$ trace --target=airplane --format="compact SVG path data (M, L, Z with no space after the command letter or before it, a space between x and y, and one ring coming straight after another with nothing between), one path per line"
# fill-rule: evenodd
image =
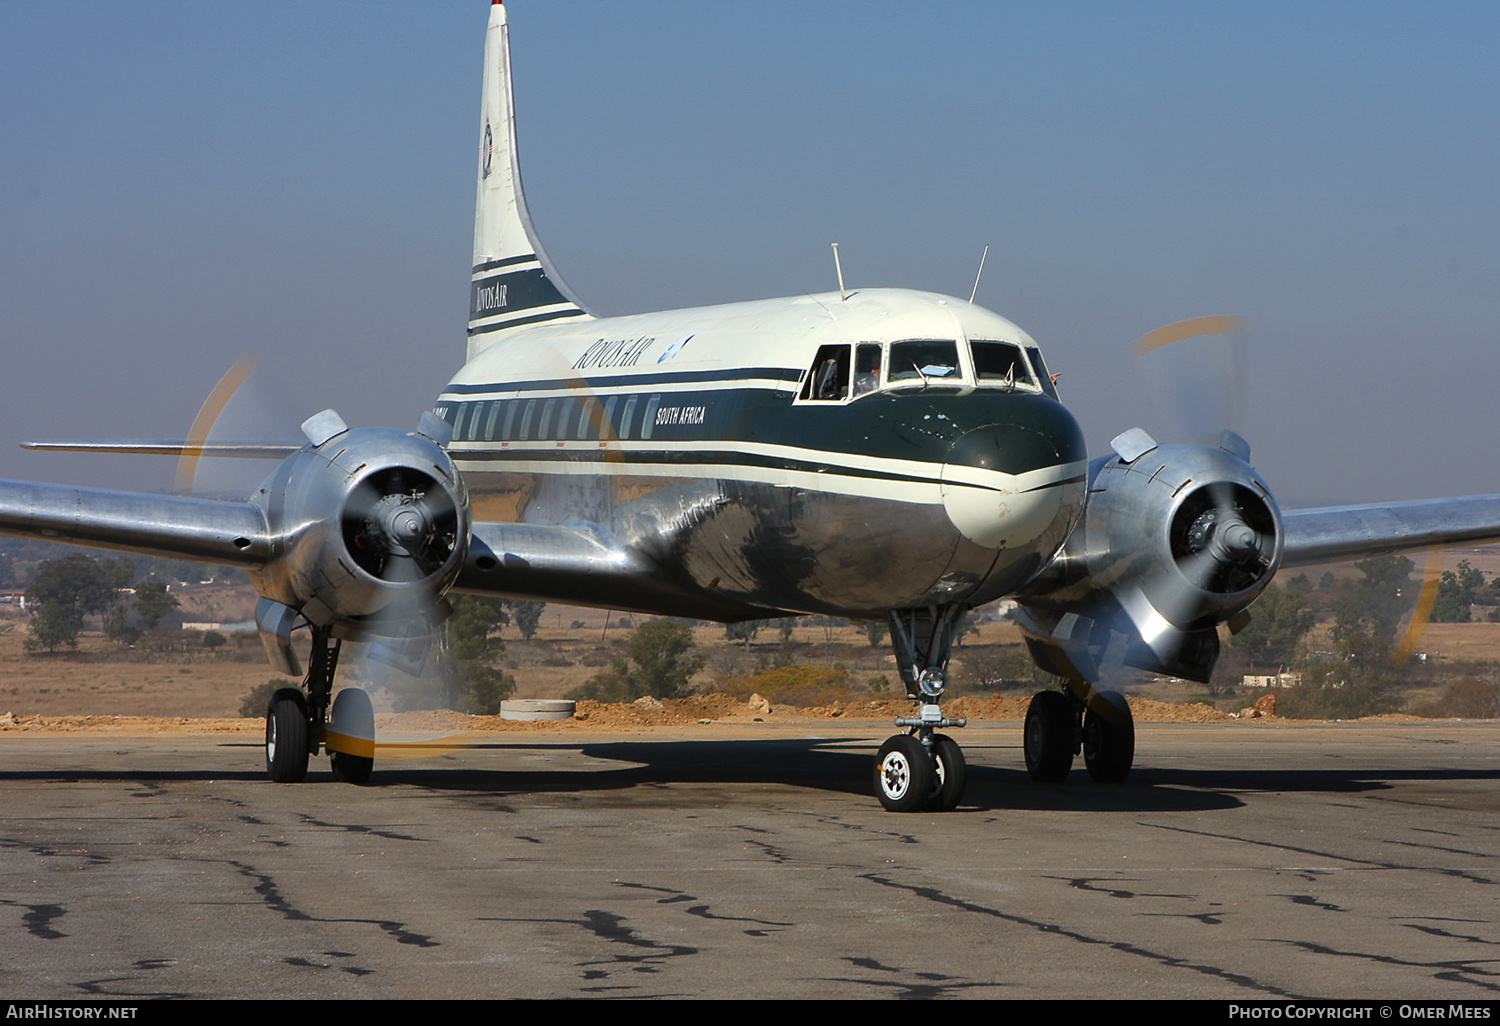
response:
M30 441L33 449L248 457L279 462L246 502L0 480L0 533L244 568L260 594L255 620L271 663L284 674L304 675L292 633L307 630L312 642L302 687L278 690L266 709L266 766L273 782L303 780L312 755L326 751L337 779L363 783L373 772L373 712L363 690L334 687L343 642L375 641L393 661L419 664L455 593L562 602L653 615L731 622L802 613L885 620L912 711L878 750L871 778L882 807L899 812L952 810L963 801L967 765L943 706L954 636L966 611L1007 596L1017 600L1027 648L1038 665L1069 684L1034 696L1023 726L1023 758L1034 780L1062 780L1080 753L1091 778L1124 781L1135 759L1130 706L1107 683L1121 664L1204 682L1218 659L1220 625L1236 630L1279 569L1500 539L1500 495L1284 511L1251 463L1248 443L1227 431L1213 444L1163 444L1132 427L1091 460L1077 421L1062 402L1040 345L1012 322L965 299L900 288L863 288L609 318L595 316L558 275L531 225L517 164L506 7L493 0L486 36L468 337L464 363L413 429L348 426L332 409L308 417L296 442Z

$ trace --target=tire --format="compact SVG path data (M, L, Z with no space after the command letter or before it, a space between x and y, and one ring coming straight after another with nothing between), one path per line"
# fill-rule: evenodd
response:
M368 693L357 687L347 687L336 693L330 713L329 729L348 736L370 741L373 747L374 733L374 718L373 709ZM361 784L368 782L373 770L373 756L366 756L330 749L330 760L335 780L348 783Z
M309 720L305 696L300 689L287 687L275 690L268 704L266 718L266 759L268 775L273 782L300 782L306 776L309 754Z
M943 734L934 734L931 752L934 764L934 777L933 788L925 806L928 811L946 812L955 809L961 801L966 785L966 761L960 746L951 738Z
M1088 772L1095 781L1107 783L1123 782L1127 777L1133 764L1134 744L1133 716L1125 697L1118 691L1095 692L1091 698L1083 720L1083 751Z
M1033 780L1041 782L1056 782L1064 780L1070 772L1075 752L1075 714L1072 704L1064 694L1053 690L1036 693L1029 706L1024 727L1023 747L1027 770Z
M874 780L876 792L883 807L891 812L911 812L920 811L932 795L935 777L933 759L921 742L909 735L893 735L883 744L878 752L874 768Z

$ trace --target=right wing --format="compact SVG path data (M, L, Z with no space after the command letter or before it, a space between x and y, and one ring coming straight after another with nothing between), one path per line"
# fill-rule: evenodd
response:
M271 537L264 512L254 504L0 479L0 534L105 548L185 560L251 568L266 564L272 553Z

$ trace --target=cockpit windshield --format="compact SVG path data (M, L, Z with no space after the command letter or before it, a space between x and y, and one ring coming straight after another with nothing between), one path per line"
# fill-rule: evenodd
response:
M894 343L890 349L887 378L888 384L903 381L955 380L962 376L958 356L957 342L953 340L914 340Z
M1031 389L1038 389L1029 364L1018 345L1008 342L981 340L972 340L970 344L977 382L982 385L1001 385Z

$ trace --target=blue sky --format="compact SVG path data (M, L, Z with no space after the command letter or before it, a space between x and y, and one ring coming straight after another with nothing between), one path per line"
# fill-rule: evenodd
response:
M838 241L851 285L905 285L967 296L981 248L993 246L977 300L1016 321L1041 342L1095 453L1136 423L1165 439L1183 432L1129 357L1129 341L1159 324L1212 312L1244 315L1244 424L1256 464L1283 501L1356 501L1500 491L1500 467L1484 457L1500 428L1492 384L1500 371L1500 72L1493 57L1500 7L1457 3L592 3L516 0L510 6L522 166L535 225L568 284L600 313L621 313L833 289L829 242ZM264 357L251 394L273 398L286 435L302 416L333 405L352 423L411 424L462 360L485 3L9 3L0 10L0 335L5 401L0 407L0 476L153 488L170 483L172 461L29 454L12 448L24 436L180 436L218 375L246 350Z

